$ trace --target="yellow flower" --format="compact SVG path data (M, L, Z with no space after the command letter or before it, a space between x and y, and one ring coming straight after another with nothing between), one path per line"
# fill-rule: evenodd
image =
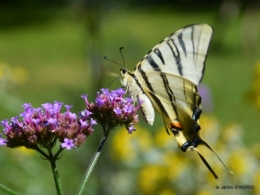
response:
M148 130L136 125L135 128L137 129L132 134L128 134L126 130L124 128L116 130L112 140L112 144L111 155L115 160L131 161L138 157L136 157L137 153L144 153L148 151L152 146L152 139L151 135Z
M173 135L174 134L170 134L170 135L166 132L165 127L161 127L163 128L160 128L157 132L155 136L155 142L156 146L164 148L170 147L168 146L172 147L174 143L177 145L176 141Z
M206 190L201 190L196 194L199 195L213 195L210 191Z
M253 180L252 184L254 184L254 193L256 194L260 194L260 184L259 186L260 182L260 169L258 169L255 174Z
M237 148L236 150L231 153L230 152L229 162L230 168L236 175L236 177L240 177L246 173L250 167L248 166L252 163L250 163L249 154L248 156L249 151L248 151L244 148Z
M182 174L185 169L185 168L187 165L187 160L186 155L182 154L182 156L178 155L176 152L168 151L167 153L166 151L163 157L163 163L167 169L168 174L167 177L169 179L176 179Z
M157 194L159 195L175 195L175 194L172 190L168 189L164 189Z
M28 72L22 67L14 67L12 73L12 78L15 82L19 84L23 84L26 83L26 82L28 78Z
M258 60L256 64L256 70L255 75L260 77L260 60Z
M0 82L8 82L8 83L12 82L16 84L23 84L27 81L28 77L28 74L26 70L22 67L16 66L18 67L12 67L6 63L2 62L0 62Z
M144 165L139 174L139 177L138 182L143 193L144 194L155 194L155 190L156 192L158 189L158 187L162 187L167 181L167 174L168 174L164 166L158 165Z

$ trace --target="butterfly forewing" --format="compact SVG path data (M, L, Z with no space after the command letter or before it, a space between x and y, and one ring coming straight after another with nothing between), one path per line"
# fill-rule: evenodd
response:
M208 25L204 24L198 24L185 27L177 31L166 38L154 47L141 61L137 66L141 66L141 69L146 72L149 71L155 71L169 73L181 76L191 81L196 85L200 82L203 77L205 66L205 61L211 37L213 32L212 28Z

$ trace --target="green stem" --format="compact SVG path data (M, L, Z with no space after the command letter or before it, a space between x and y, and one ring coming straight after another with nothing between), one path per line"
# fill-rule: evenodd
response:
M54 156L55 159L59 159L60 157L59 156L64 149L65 148L61 148L60 146L60 148L56 154ZM62 155L61 154L61 156L62 156Z
M1 190L6 192L7 193L8 193L12 195L20 195L20 193L18 193L7 187L1 184L0 183L0 188Z
M106 130L106 133L103 138L102 138L97 150L93 156L91 161L86 171L80 184L76 194L78 195L82 195L83 192L86 184L90 176L91 172L92 172L101 153L103 147L109 135L110 131L109 129L107 132Z
M56 159L53 155L52 151L50 150L48 150L49 154L49 158L48 158L51 164L53 175L56 187L57 193L59 195L63 195L63 194L60 178L58 172L58 170L56 164Z

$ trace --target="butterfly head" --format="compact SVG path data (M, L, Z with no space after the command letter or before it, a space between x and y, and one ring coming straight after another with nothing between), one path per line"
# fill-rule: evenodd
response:
M128 83L128 74L129 76L128 71L125 67L121 68L120 71L121 75L120 80L123 86L126 87Z

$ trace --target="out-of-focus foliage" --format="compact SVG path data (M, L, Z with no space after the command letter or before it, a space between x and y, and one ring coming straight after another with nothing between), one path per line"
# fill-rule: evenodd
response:
M83 0L74 1L62 0L31 0L27 1L3 0L0 4L0 108L0 120L17 115L22 109L21 105L27 101L38 107L44 102L60 101L74 105L73 110L75 113L85 107L79 95L88 93L91 101L100 87L108 87L113 90L120 85L117 79L112 83L113 78L106 75L106 71L119 72L119 66L103 60L103 55L122 64L122 59L118 51L121 46L125 46L124 55L127 69L133 70L138 61L156 44L175 30L192 23L207 23L213 26L214 33L207 60L203 83L211 89L210 94L214 101L208 102L209 108L203 105L202 134L205 139L235 174L228 173L214 155L204 147L199 148L219 176L219 180L215 181L195 152L183 153L179 150L173 136L168 136L162 127L162 120L157 116L154 126L141 126L131 136L124 130L113 131L109 139L91 176L85 192L89 195L112 194L159 194L163 195L182 194L224 194L259 193L260 172L258 167L260 158L259 147L259 113L255 108L255 104L248 104L245 100L245 96L252 86L252 76L257 72L254 65L259 58L260 26L258 1L236 0L193 1L189 0L163 1L131 0L127 1ZM49 164L30 150L1 148L0 163L1 163L0 182L26 195L54 194L55 191ZM102 132L96 126L92 137L79 149L68 152L57 162L65 194L74 194L84 172L102 136ZM255 185L255 190L215 190L215 185ZM204 112L210 112L214 116L204 116ZM254 93L259 91L256 86Z
M7 110L14 113L18 112L20 105L21 107L22 102L19 97L13 95L9 92L13 92L19 85L25 85L28 79L28 73L26 69L20 66L14 66L14 67L2 61L0 61L0 100L1 98L0 105L3 107Z
M250 91L248 95L248 99L254 104L255 104L258 109L260 109L260 60L256 63L255 68L255 70L253 80L252 86Z

